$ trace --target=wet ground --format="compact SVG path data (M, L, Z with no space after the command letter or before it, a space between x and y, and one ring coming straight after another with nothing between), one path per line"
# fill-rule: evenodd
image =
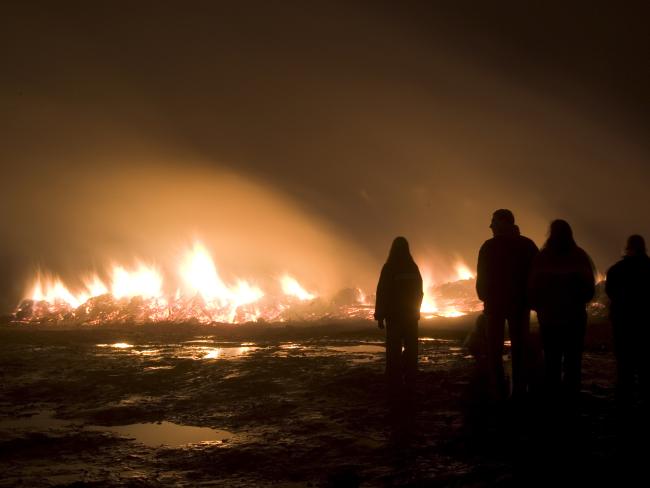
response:
M481 400L474 360L461 346L472 321L460 320L421 328L420 373L415 397L389 409L383 376L384 352L381 333L371 323L323 324L317 327L258 325L254 328L148 327L113 329L44 330L9 327L0 329L0 486L477 486L510 485L523 475L530 482L538 471L565 459L538 452L553 444L581 448L579 459L611 466L617 455L616 428L613 422L613 359L608 351L591 350L586 354L584 391L570 428L549 427L549 413L539 408L503 406L491 411ZM549 440L550 431L559 436Z

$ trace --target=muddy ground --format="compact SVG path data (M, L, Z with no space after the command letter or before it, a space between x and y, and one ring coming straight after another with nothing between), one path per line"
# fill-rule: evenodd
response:
M566 475L591 485L606 484L636 470L638 450L629 447L634 440L646 439L633 415L619 415L615 406L613 384L615 369L605 323L591 326L584 362L583 392L575 411L557 413L541 399L492 407L485 402L475 361L462 346L472 317L424 323L421 328L420 374L414 398L389 409L383 374L384 360L381 332L370 322L205 327L172 325L63 329L9 326L0 327L0 486L152 486L508 486L558 484ZM174 425L212 428L206 440L182 445L171 437L149 444L120 427L134 424L157 425L163 430Z

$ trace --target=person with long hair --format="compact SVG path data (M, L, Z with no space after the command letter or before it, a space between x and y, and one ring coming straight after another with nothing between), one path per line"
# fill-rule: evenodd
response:
M563 220L554 220L551 224L548 238L542 249L533 262L529 285L529 297L533 309L537 311L544 353L545 377L551 398L556 399L563 394L567 400L575 400L580 389L581 381L581 364L587 320L586 306L593 297L595 290L594 268L591 259L585 251L576 244L570 224Z
M631 235L628 239L623 258L608 270L606 282L606 292L610 300L610 317L613 329L614 346L617 363L617 399L622 406L630 406L634 393L634 383L637 375L642 399L647 403L650 398L650 367L646 355L647 345L650 338L650 326L647 307L650 302L650 258L647 254L645 240L641 235Z
M420 308L423 297L423 283L419 269L411 255L408 241L402 236L394 238L387 260L382 269L377 287L375 311L374 317L380 329L386 328L386 370L390 387L397 388L403 386L412 387L417 373L418 349L418 323L420 316Z

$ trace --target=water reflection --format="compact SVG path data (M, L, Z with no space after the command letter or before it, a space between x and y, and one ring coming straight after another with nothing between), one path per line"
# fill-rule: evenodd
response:
M188 341L178 344L150 344L134 345L126 343L102 344L96 344L96 347L100 348L104 351L97 354L102 356L109 355L111 350L119 351L138 356L146 357L149 360L159 360L164 358L187 359L201 360L202 359L236 359L260 348L251 342L238 343L236 342L216 342L212 340L197 340L195 341Z
M246 360L255 351L262 352L267 351L271 356L288 358L293 357L337 357L354 363L384 360L385 348L384 343L374 340L318 340L270 342L246 342L224 341L214 337L198 336L190 340L176 343L160 343L132 344L125 342L118 342L111 344L96 344L103 351L98 355L127 354L142 358L144 369L148 371L165 368L170 370L173 365L170 361L191 359L197 361ZM420 361L427 363L438 362L445 362L453 358L466 354L459 341L425 336L419 339Z
M234 357L242 356L254 350L259 349L256 347L251 347L245 346L243 347L232 347L224 348L220 347L208 349L208 351L203 357L203 359L233 358Z
M158 423L139 423L127 425L106 427L102 426L87 426L91 430L109 431L121 436L131 438L138 442L150 447L168 446L169 447L180 447L189 444L203 443L207 442L216 443L221 443L234 437L233 433L223 430L219 430L203 427L186 426L165 421Z
M333 351L348 353L381 353L385 352L385 348L383 345L371 344L357 344L359 345L344 346L340 346L330 347L329 349Z
M107 344L97 344L97 347L103 347L119 349L129 349L135 347L132 345L127 343L121 342L117 342L119 343Z
M165 421L158 423L140 423L118 426L107 426L89 425L83 426L81 420L64 420L53 418L54 412L47 409L30 416L17 417L0 419L0 431L45 432L52 429L80 429L104 432L109 431L121 436L127 437L150 447L157 447L163 445L171 447L178 447L189 444L210 442L215 443L221 443L234 437L233 433L224 430L220 430L203 427L185 426ZM145 398L138 395L135 395L123 400L122 404L131 404Z

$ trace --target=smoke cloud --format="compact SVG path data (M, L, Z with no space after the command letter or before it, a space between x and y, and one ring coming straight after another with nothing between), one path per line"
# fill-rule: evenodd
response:
M371 288L394 235L406 235L417 260L430 266L434 276L448 276L459 258L473 266L479 245L490 236L489 219L494 208L512 208L523 233L542 245L549 221L563 217L573 225L576 238L604 271L617 257L628 233L648 233L646 186L650 178L644 112L619 94L625 90L599 75L598 62L585 58L579 27L559 25L547 47L565 55L555 60L536 45L536 22L555 18L552 9L529 18L510 10L511 26L502 33L494 22L505 11L465 13L449 6L396 8L393 3L256 3L179 5L142 3L104 6L9 4L0 40L7 49L0 101L3 108L1 153L4 189L0 198L4 239L0 246L0 307L11 310L24 292L25 280L37 264L72 279L83 271L101 268L109 259L127 262L137 257L168 263L195 237L203 239L224 271L242 276L291 271L322 290L355 284ZM597 40L605 63L620 54L604 40ZM639 40L622 29L608 35L632 46ZM641 83L631 82L626 86L633 94Z

